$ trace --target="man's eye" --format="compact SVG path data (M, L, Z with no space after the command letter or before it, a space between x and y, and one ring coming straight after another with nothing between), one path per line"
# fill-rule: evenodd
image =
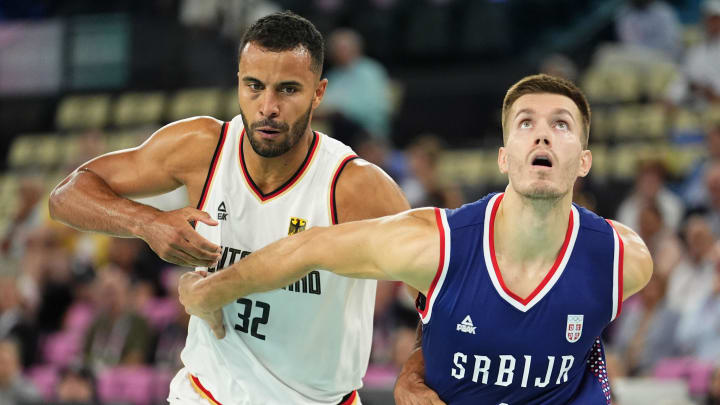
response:
M249 83L248 86L251 90L256 91L262 90L262 85L261 85L257 83Z
M523 120L520 124L520 128L526 129L531 128L532 125L530 120Z
M297 92L297 89L293 87L285 87L281 89L281 92L285 94L293 94Z
M563 121L557 121L556 123L556 127L561 130L568 130L569 128L567 122Z

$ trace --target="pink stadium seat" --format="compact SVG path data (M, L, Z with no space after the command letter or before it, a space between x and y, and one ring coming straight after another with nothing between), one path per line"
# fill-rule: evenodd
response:
M704 395L708 392L710 380L713 370L713 364L693 358L685 357L679 358L668 358L659 361L654 370L654 376L659 379L682 379L686 381L691 395L696 396L700 396Z
M36 387L45 400L51 400L54 396L55 387L58 381L58 370L55 366L49 365L41 365L39 366L35 366L26 371L26 375Z
M391 388L394 384L397 377L397 371L394 367L377 365L370 365L363 379L364 385L369 388Z
M45 361L50 364L59 367L64 367L69 365L78 358L81 348L83 336L83 332L72 330L65 330L49 335L46 339L43 345L43 353Z
M108 369L100 373L98 377L98 391L100 398L103 403L121 402L128 402L134 405L148 405L153 403L153 394L155 378L155 374L153 368L140 366L132 367L125 366Z
M179 304L175 299L165 298L155 299L149 300L143 309L142 314L148 321L151 326L157 331L161 331L170 323L175 320L180 309Z
M86 332L92 321L94 316L94 312L91 306L86 303L75 303L69 308L65 318L64 329L68 330L72 330L82 334Z

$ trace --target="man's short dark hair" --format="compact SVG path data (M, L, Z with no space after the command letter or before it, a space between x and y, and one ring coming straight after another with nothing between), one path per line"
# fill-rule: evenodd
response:
M309 51L311 58L311 70L316 73L321 74L324 61L324 41L322 35L310 21L290 11L284 11L271 14L260 19L250 26L244 35L239 46L238 57L238 63L242 52L248 43L254 43L265 49L275 52L289 51L301 46Z

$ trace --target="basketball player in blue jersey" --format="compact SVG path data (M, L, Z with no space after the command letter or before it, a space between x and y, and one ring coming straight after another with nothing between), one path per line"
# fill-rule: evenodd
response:
M455 210L424 208L373 220L360 221L327 228L317 228L271 244L228 269L205 278L188 272L180 282L180 300L189 308L199 311L212 311L241 296L286 285L317 266L350 277L400 280L420 291L426 299L418 305L423 326L422 353L415 354L415 370L446 404L524 405L529 404L610 404L610 395L600 334L621 311L622 301L644 287L652 274L652 261L647 248L635 232L621 224L604 219L572 203L572 189L576 178L588 174L593 159L587 147L591 110L581 92L570 82L544 75L525 77L509 89L503 104L503 145L498 154L499 169L510 177L504 193L493 194Z
M310 122L329 82L321 77L324 56L322 36L308 20L286 11L264 17L250 27L240 46L238 73L238 100L242 114L225 123L210 117L197 117L172 123L155 132L142 146L101 156L79 167L56 187L49 200L52 217L78 229L143 239L165 261L198 268L197 275L218 274L251 252L289 234L321 226L383 216L407 210L409 206L397 185L380 169L358 158L348 146L311 129ZM169 401L174 404L360 404L358 393L370 354L375 280L356 280L317 270L301 282L207 311L193 311L182 359L185 366L172 382ZM182 186L186 186L191 207L165 212L132 201L127 197L159 194ZM323 354L313 353L310 348L323 347Z

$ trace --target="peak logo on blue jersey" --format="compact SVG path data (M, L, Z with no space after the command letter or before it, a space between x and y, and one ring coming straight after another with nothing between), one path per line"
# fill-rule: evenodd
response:
M473 324L471 319L469 315L467 315L463 320L462 322L457 324L457 326L456 330L459 331L471 334L475 334L476 327Z
M579 315L568 315L567 319L566 334L566 338L568 342L573 343L577 342L580 338L582 334L582 331L584 315Z
M291 235L296 234L306 229L307 220L301 218L295 217L291 217L288 231L288 235Z
M217 218L219 220L225 221L228 215L226 207L224 201L222 201L218 207L217 210L218 211Z

